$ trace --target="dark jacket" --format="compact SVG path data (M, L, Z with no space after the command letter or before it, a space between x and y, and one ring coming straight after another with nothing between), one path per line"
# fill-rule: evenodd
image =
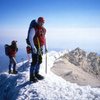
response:
M16 43L15 46L13 43L11 46L10 44L9 56L11 57L15 57L18 50Z

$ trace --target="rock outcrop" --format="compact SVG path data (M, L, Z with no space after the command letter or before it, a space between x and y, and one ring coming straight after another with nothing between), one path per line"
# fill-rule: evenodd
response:
M84 71L89 72L90 72L97 75L100 74L100 56L98 55L96 54L98 53L92 52L88 53L83 50L79 48L75 48L77 49L71 51L63 56L66 57L68 61L76 66L77 66L83 69Z

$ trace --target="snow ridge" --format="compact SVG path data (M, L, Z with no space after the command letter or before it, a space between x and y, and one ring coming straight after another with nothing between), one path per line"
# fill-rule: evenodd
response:
M61 56L66 52L57 52L53 51L49 53L48 54L48 74L45 74L45 54L43 57L43 64L41 66L41 71L40 73L45 76L45 79L36 83L31 83L27 80L29 80L29 66L27 61L22 63L18 64L19 67L18 68L19 73L16 75L10 75L7 73L1 73L0 76L0 100L100 100L100 89L98 88L92 88L89 86L78 86L77 84L73 84L69 82L67 82L60 77L57 76L50 71L50 69L52 66L55 60Z

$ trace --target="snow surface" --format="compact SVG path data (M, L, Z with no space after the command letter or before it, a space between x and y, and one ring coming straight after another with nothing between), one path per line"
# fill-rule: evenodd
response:
M49 73L45 74L45 54L43 57L43 63L41 65L40 73L45 76L45 79L40 81L36 83L30 83L29 80L29 65L27 61L22 62L17 65L19 73L16 75L9 75L7 72L3 73L0 74L0 100L100 100L100 89L98 88L92 88L89 86L78 86L77 84L73 84L69 82L66 82L65 80L58 76L54 74L50 71L51 66L52 67L55 60L65 53L66 53L66 51L62 52L58 52L52 51L47 54L48 60L48 72Z

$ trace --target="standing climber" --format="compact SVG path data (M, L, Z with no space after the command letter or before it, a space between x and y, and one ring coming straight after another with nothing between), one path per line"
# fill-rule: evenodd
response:
M43 25L44 25L44 18L42 17L40 17L36 20L32 20L30 24L28 32L28 36L26 40L28 45L30 45L31 49L32 56L32 60L30 70L30 81L37 82L39 80L45 79L44 78L43 76L39 74L40 66L40 65L42 62L43 48L43 46L45 46L45 50L47 50L46 47L46 43L45 38L46 30Z
M15 59L17 51L18 51L17 43L16 42L18 41L13 40L11 43L11 45L7 45L6 43L5 48L5 53L9 58L9 72L8 70L9 74L13 73L11 74L17 74L16 65L16 59ZM13 65L13 71L11 70L12 68Z

